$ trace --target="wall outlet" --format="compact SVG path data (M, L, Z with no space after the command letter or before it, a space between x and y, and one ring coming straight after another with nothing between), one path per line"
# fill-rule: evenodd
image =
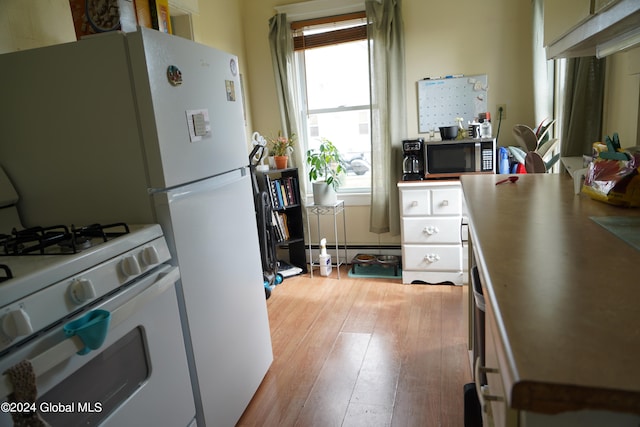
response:
M505 104L497 104L496 107L496 119L506 119L507 117L507 105ZM500 109L502 108L502 113L499 112L501 111Z

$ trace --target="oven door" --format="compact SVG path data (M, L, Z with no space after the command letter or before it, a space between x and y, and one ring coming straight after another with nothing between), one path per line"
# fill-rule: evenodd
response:
M36 405L41 417L51 425L152 426L194 426L195 410L174 284L179 278L179 268L165 265L92 308L110 311L112 318L105 342L100 348L85 355L76 355L77 343L69 349L71 340L65 337L60 324L41 337L35 337L25 346L3 357L0 361L2 372L24 359L30 359L37 377L38 399ZM0 412L0 425L11 425L9 414ZM6 399L4 392L1 399Z

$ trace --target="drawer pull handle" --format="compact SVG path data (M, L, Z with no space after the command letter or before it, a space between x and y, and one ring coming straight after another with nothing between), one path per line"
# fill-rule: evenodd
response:
M428 226L424 228L423 232L427 234L432 235L435 233L439 233L439 228L436 226Z
M480 372L482 371L486 373L499 373L498 369L484 367L480 367L480 358L478 357L475 362L474 371L474 376L476 392L483 412L486 413L488 412L488 407L484 402L491 401L504 401L504 398L500 396L492 395L485 394L486 388L480 384Z
M415 201L415 200L411 202L410 206L413 207L417 207L418 205L418 201Z
M486 395L483 395L485 401L497 401L501 402L505 400L503 398L499 396L490 395L484 394Z
M443 205L441 206L447 206L449 205L449 201L445 199L446 200L443 200L441 204Z
M432 263L436 262L436 261L440 260L440 256L437 254L426 254L424 258L427 262Z

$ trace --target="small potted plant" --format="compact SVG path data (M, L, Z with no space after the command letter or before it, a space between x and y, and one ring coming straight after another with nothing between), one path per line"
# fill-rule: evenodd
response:
M293 151L293 148L295 144L295 134L293 134L289 137L283 136L279 130L277 137L273 138L269 138L269 155L274 157L275 164L277 169L284 169L287 167L288 157L289 153Z
M345 173L342 157L336 146L330 141L322 137L320 147L316 149L311 149L307 151L306 162L308 166L308 175L313 187L314 203L317 205L334 205L338 197L336 191L340 185L341 174Z

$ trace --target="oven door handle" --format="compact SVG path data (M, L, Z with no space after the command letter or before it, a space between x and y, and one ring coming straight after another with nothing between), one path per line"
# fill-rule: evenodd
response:
M146 289L126 302L122 305L111 311L111 318L109 330L113 329L128 318L142 306L155 297L161 294L176 283L180 277L179 267L166 265L159 271L155 282ZM85 348L85 344L79 336L72 336L30 359L36 378L45 373L60 363L72 357ZM0 396L5 397L13 392L13 386L9 379L8 375L4 374L0 383Z

